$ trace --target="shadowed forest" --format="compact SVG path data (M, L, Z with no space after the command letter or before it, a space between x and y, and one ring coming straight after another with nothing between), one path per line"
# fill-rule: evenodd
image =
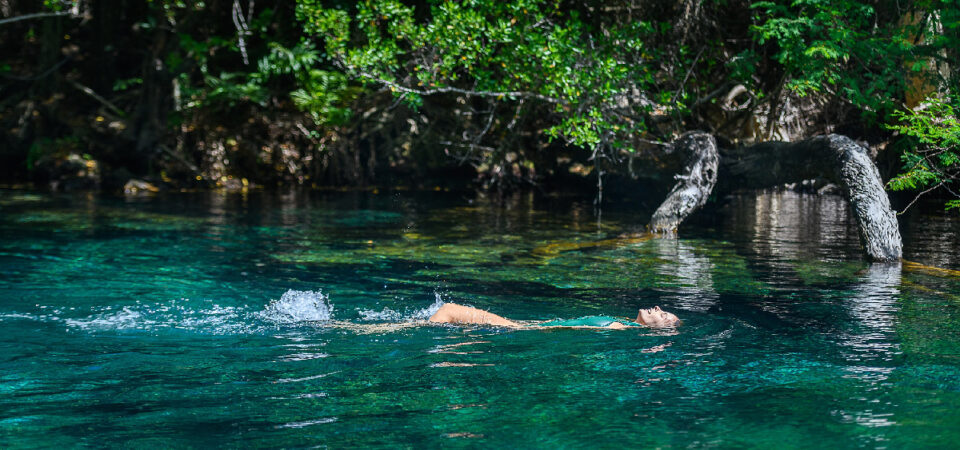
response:
M714 136L721 151L769 141L796 141L830 132L847 136L868 147L888 191L906 191L894 201L894 209L902 210L921 192L939 198L939 205L957 206L960 128L957 122L960 37L960 10L953 0L912 1L802 0L791 2L716 0L575 2L558 0L464 1L294 1L0 0L0 182L10 185L33 183L56 190L97 189L112 191L267 187L289 185L342 188L475 188L503 193L524 189L574 189L585 192L635 192L639 185L661 199L684 163L669 146L684 132L699 130ZM814 178L790 184L806 191L830 190L826 181ZM742 181L721 179L719 183L735 190Z

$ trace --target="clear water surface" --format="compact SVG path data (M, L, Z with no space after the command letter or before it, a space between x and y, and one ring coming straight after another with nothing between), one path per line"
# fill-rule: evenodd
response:
M686 226L678 239L622 239L622 235L641 231L650 214L611 204L598 222L588 201L522 196L502 203L454 194L294 193L205 193L129 199L90 195L62 196L0 190L0 447L112 446L343 447L495 446L500 447L643 447L910 448L955 447L960 438L960 276L916 264L871 265L862 261L853 220L840 198L770 193L733 198ZM660 305L684 318L677 331L520 330L422 325L442 301L471 304L514 319L541 320L597 314L633 316L639 307ZM903 224L907 260L947 269L960 270L960 223L955 216L912 217Z

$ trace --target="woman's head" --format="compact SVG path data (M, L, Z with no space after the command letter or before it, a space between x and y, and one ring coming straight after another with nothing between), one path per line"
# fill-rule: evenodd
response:
M672 327L680 325L680 319L675 315L661 310L659 306L647 309L640 309L637 317L636 322L650 327Z

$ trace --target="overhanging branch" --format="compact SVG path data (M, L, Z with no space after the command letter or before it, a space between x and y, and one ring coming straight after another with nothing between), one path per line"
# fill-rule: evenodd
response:
M60 12L36 13L22 15L3 19L0 19L0 25L25 20L53 17L70 16L74 14L69 11L62 11Z
M425 96L453 93L475 97L495 98L504 97L512 97L528 99L535 99L554 104L568 104L566 100L531 92L523 91L480 91L464 89L453 87L444 87L429 89L414 89L392 81L387 80L367 72L361 71L356 73L361 77L368 79L374 82L382 84L400 92Z

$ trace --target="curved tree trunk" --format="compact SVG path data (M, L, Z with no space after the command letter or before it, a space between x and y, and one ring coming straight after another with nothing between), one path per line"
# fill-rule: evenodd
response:
M683 173L677 176L678 180L666 198L653 215L649 227L653 233L673 233L684 219L691 213L705 204L717 181L719 155L715 137L703 132L696 131L683 134L670 147L670 152L682 152L686 161Z
M877 261L896 261L902 257L902 242L895 215L891 207L878 172L866 149L847 137L836 134L816 137L796 142L769 142L721 152L720 167L721 190L768 188L809 179L822 177L844 187L860 228L861 240L870 259ZM710 193L710 188L697 191L698 204L688 201L679 203L685 205L695 205L691 208L678 208L677 192L691 192L691 186L683 187L684 177L697 173L697 167L709 158L691 158L681 180L654 215L650 226L654 231L673 230L688 214L701 205ZM689 137L698 133L687 133L673 145L691 149L695 152L705 145L691 142ZM693 197L681 194L681 198Z

